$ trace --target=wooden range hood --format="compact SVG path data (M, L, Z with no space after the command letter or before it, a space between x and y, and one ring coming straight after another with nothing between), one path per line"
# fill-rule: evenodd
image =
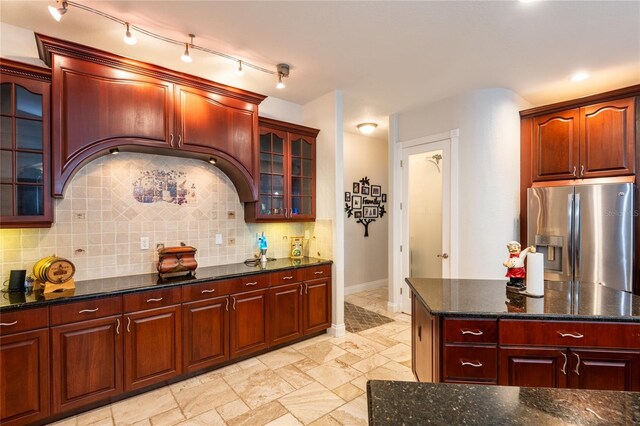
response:
M83 165L113 149L201 159L207 161L215 159L217 167L227 174L235 186L241 202L256 201L259 160L258 105L267 97L261 95L92 48L42 35L35 34L40 57L52 70L51 118L52 122L52 195L61 198L70 179Z

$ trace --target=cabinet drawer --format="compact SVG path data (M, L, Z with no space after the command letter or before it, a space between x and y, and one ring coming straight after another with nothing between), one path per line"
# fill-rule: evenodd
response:
M306 281L307 280L311 280L331 276L331 265L321 265L323 266L311 267L302 269L300 272L302 272L302 279Z
M28 309L8 312L0 314L0 335L5 335L49 326L49 311L48 307L40 307L42 308Z
M497 343L497 320L460 319L453 319L445 318L444 324L445 338L445 343Z
M251 275L239 278L234 282L230 289L230 293L235 293L248 291L266 288L269 286L269 273L264 273L260 274Z
M500 345L527 345L573 347L596 347L640 349L640 324L589 322L504 320L500 320Z
M480 381L491 381L495 382L497 379L497 348L467 346L445 345L443 361L444 365L444 381L459 381L463 380Z
M112 297L82 301L51 307L51 325L58 325L80 321L105 317L122 313L122 296Z
M147 291L126 295L124 297L124 311L127 312L137 311L162 307L181 303L181 287L174 287L172 288L162 289Z
M302 281L302 271L298 269L287 270L278 272L274 272L270 274L270 286L276 286L284 284L289 284L297 282Z
M228 280L225 280L209 282L191 285L186 285L182 287L182 301L187 302L200 300L223 296L229 293L231 288L233 288L238 280L232 279Z

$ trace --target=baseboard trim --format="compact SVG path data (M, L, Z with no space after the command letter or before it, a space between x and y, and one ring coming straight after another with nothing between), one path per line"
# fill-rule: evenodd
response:
M390 311L395 313L400 312L399 305L395 303L389 302L387 304L387 309Z
M387 287L388 283L388 279L379 280L358 284L351 286L344 286L344 292L345 296L363 291L370 290L379 289L377 288Z
M328 333L334 337L341 337L345 335L346 333L346 328L344 323L340 324L332 324L331 328L327 329Z

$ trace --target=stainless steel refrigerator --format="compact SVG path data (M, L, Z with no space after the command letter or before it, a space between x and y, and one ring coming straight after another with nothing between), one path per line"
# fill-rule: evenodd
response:
M632 292L633 282L633 249L634 187L632 183L601 184L534 188L528 189L527 199L528 205L527 229L528 244L536 246L538 252L544 253L545 280L558 281L590 282L597 283L623 291Z

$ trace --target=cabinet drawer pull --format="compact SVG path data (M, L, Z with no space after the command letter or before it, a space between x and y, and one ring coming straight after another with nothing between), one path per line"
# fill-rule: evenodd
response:
M301 283L300 288L300 295L302 295L303 291L303 287Z
M469 362L465 361L461 361L461 365L464 366L471 366L477 368L479 368L483 366L483 364L478 361L477 363Z
M305 283L305 294L308 294L308 284Z
M236 302L235 296L233 299L233 304L232 309L235 310Z
M251 282L244 284L247 286L253 286L258 284L257 280L256 282Z
M582 334L578 333L573 334L571 333L565 333L558 331L557 333L562 337L569 337L577 339L583 338L584 337Z
M146 303L154 302L158 302L163 300L163 297L159 297L161 298L153 298L147 299Z
M561 354L564 358L564 363L561 369L562 372L565 376L566 374L567 359L567 355L564 352L560 352Z
M181 147L182 143L182 138L181 134L178 134L178 147Z
M421 325L418 325L418 337L420 341L422 341L421 336Z
M201 293L211 293L215 292L215 289L204 289L206 290L202 290Z
M323 273L323 271L317 271L313 273L316 275L322 275Z
M85 313L94 313L98 311L99 309L100 308L96 308L94 309L86 309L79 311L80 314Z
M17 320L10 323L0 323L0 326L10 326L15 325L19 322L17 321Z
M293 279L293 276L285 276L287 277L282 277L283 280L289 280Z
M172 148L173 146L174 135L172 134L170 135L170 139L169 143Z
M577 364L574 371L578 376L580 375L579 370L579 368L581 360L579 355L575 353L574 354L577 358Z
M226 302L226 306L225 308L228 313L229 309L229 300L227 297Z
M475 336L479 336L484 334L483 333L481 330L475 330L477 331L470 330L460 329L462 335L470 334Z
M575 166L574 165L572 175L575 177L577 177L577 167Z
M130 317L127 317L127 332L131 333L130 332L130 326L131 320L130 322Z
M583 177L584 175L584 169L585 169L584 165L581 165L580 173L580 177Z
M116 334L119 335L120 321L121 320L117 319L117 323Z

